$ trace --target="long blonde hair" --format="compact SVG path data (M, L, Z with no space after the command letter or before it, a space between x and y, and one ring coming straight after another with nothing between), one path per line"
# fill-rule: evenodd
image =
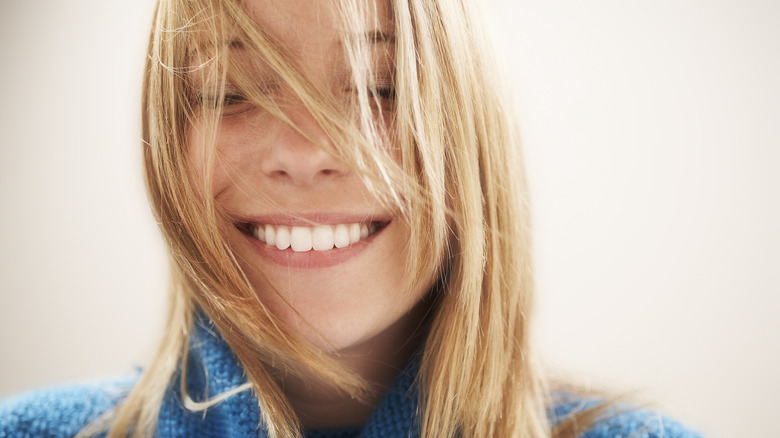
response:
M421 436L499 436L550 437L546 414L547 392L528 339L533 290L528 198L515 123L509 100L498 79L477 11L470 0L392 0L396 97L390 127L378 122L370 90L375 89L363 39L353 37L369 2L357 0L334 0L344 34L344 45L356 87L356 117L345 117L332 98L307 82L293 58L247 15L239 0L159 0L150 39L143 91L143 141L145 173L150 201L169 249L172 269L171 303L165 332L155 357L113 417L110 435L152 435L165 391L187 355L194 311L199 308L212 320L245 369L249 385L256 393L267 430L272 437L301 436L299 421L277 382L270 375L266 362L300 373L318 372L337 388L360 398L369 390L368 384L302 340L280 322L258 298L224 236L225 218L209 194L209 179L195 180L188 157L187 128L195 117L210 116L212 141L222 102L207 108L197 96L224 95L226 79L238 85L250 101L294 127L270 96L252 82L251 74L230 60L229 45L239 44L257 54L292 90L333 140L327 151L359 172L378 199L394 208L411 227L411 242L427 242L413 247L408 268L409 285L435 279L435 306L424 345L419 381ZM375 145L385 135L392 135L400 148L400 162ZM193 90L187 75L202 71L214 80L203 81L202 90ZM208 166L216 159L213 151L204 158Z

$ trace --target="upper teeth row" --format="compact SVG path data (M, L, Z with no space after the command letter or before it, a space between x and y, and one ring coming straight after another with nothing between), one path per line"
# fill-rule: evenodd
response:
M309 251L313 249L317 251L326 251L335 248L343 248L366 238L370 233L368 224L352 223L351 224L321 225L312 227L259 225L255 226L253 234L259 240L282 250L289 248L297 252Z

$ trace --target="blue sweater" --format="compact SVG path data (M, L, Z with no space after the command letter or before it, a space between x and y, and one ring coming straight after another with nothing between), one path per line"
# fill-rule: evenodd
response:
M0 403L0 437L71 437L87 423L119 402L132 386L135 377L120 380L96 382L72 386L64 386L25 394ZM210 408L205 412L190 412L184 408L177 384L172 384L165 396L158 419L157 437L208 437L221 438L266 437L265 429L260 424L260 414L257 401L251 391L241 392ZM401 373L363 427L307 431L306 438L401 437L418 437L417 404L414 380L419 364L414 358ZM187 373L190 396L195 400L204 400L208 394L215 395L245 383L242 368L232 352L213 329L201 323L193 335ZM612 438L632 436L638 438L695 438L700 436L661 414L642 411L633 411L614 416L595 425L583 438ZM574 412L599 402L569 395L563 397L549 410L554 424L561 421Z

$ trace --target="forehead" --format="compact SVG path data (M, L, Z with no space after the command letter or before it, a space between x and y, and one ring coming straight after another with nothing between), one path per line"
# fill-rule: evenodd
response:
M355 1L331 0L244 0L244 4L250 16L269 34L294 52L305 52L319 49L339 43L341 37L350 34L360 35L378 30L388 34L392 32L392 18L389 0L359 0ZM340 7L340 3L348 4L352 7Z

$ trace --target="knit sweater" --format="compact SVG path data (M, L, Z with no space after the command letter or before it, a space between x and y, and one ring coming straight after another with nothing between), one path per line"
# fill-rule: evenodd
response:
M58 387L24 394L0 403L0 437L71 437L90 421L117 404L136 381L134 376L129 378ZM178 383L172 383L165 395L158 418L157 437L209 437L220 438L267 437L266 430L262 425L257 400L251 391L243 391L202 412L190 412L184 407ZM416 356L407 365L381 400L365 426L328 430L306 430L306 438L346 438L369 437L386 438L418 436L416 378L419 362ZM201 320L192 336L187 373L188 391L192 400L202 400L236 387L246 382L243 370L235 356L213 327ZM645 411L631 411L616 415L598 423L581 437L586 438L610 438L630 436L640 438L696 438L700 436L663 415ZM575 412L599 402L563 393L549 410L552 426ZM179 382L175 375L171 382Z

